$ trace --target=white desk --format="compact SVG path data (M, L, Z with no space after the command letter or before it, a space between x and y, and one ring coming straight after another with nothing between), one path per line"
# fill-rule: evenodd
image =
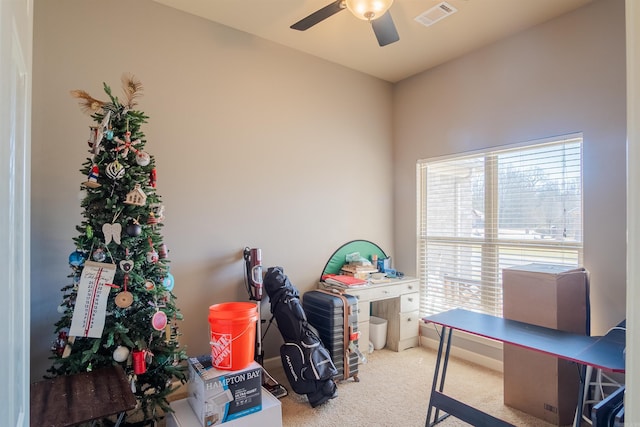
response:
M371 315L387 319L387 338L386 347L395 351L400 351L418 345L419 321L419 283L417 278L405 277L401 279L391 279L387 282L371 284L360 287L346 287L320 282L319 287L323 289L337 289L344 293L355 296L358 300L358 330L360 331L359 346L360 351L364 353L368 352L369 338L369 320Z

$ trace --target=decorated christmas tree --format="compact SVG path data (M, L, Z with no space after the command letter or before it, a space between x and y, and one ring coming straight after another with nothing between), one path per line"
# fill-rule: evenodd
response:
M110 87L103 84L109 101L100 101L81 89L70 92L79 102L82 110L91 116L95 124L90 126L89 155L80 171L85 178L82 183L82 223L76 227L78 234L73 240L76 248L68 257L71 270L70 283L62 288L63 298L58 310L63 315L55 325L57 339L52 347L53 365L47 370L54 376L73 374L120 364L128 376L133 391L138 401L137 414L130 414L129 418L156 421L169 409L166 396L174 390L173 380L186 381L182 360L186 360L186 350L180 347L177 322L183 318L173 296L174 278L170 272L167 249L160 232L163 225L164 207L156 189L155 159L145 151L146 140L141 128L148 118L143 112L136 110L137 100L142 93L142 84L134 77L125 73L122 78L123 96L122 101L112 94Z

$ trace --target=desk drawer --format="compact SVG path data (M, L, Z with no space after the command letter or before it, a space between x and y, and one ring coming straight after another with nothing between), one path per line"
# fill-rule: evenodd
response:
M400 312L402 313L415 311L419 309L419 292L412 293L401 295L400 300Z
M402 285L398 284L399 285L387 285L374 288L369 290L369 299L373 301L386 299L398 297L401 293Z
M359 302L366 301L371 301L370 290L366 288L363 289L350 289L342 290L346 294L355 296L358 300Z
M408 293L419 292L419 281L415 280L413 280L408 282L400 284L401 288L401 293L403 294Z
M402 313L399 315L400 321L400 329L399 333L400 337L400 341L401 340L418 336L418 330L419 326L418 322L419 318L418 312L417 310L409 313Z

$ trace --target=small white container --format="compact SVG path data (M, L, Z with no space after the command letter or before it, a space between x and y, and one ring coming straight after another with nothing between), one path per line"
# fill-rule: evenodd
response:
M373 345L375 351L384 348L386 344L387 332L387 328L388 322L386 319L374 316L370 316L369 323L370 321L370 334L369 338Z

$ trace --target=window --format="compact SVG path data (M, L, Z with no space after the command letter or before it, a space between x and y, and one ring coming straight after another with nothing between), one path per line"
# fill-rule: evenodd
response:
M502 317L502 268L531 263L551 263L576 266L582 263L582 135L568 137L445 158L419 161L417 165L418 213L418 273L421 289L420 315L428 315L458 307Z

